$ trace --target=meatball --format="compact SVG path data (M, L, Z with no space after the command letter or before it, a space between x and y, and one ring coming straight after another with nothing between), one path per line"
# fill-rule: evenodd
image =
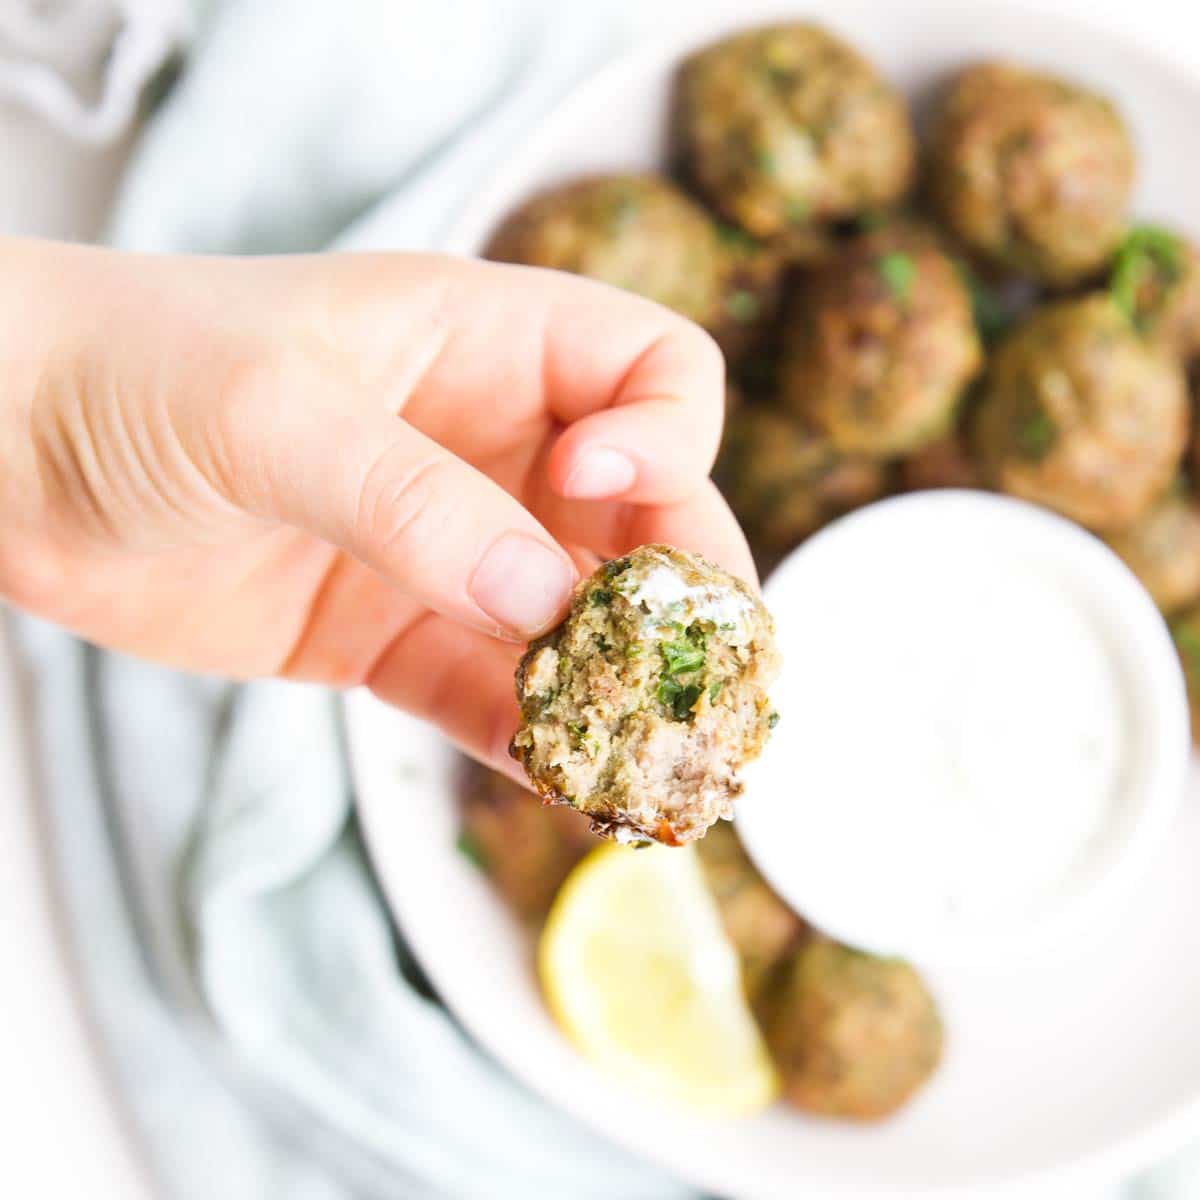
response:
M460 850L483 870L512 911L525 923L541 925L559 889L574 866L596 843L582 817L566 809L543 806L530 792L508 777L470 763L466 768L461 804Z
M970 451L968 440L961 429L957 429L928 444L903 460L899 467L901 487L907 491L916 491L949 488L977 489L983 486L980 470Z
M531 645L517 671L516 681L522 721L510 747L539 793L549 802L569 804L590 817L594 832L623 841L654 840L676 846L700 837L717 820L732 814L732 801L743 790L738 768L759 754L775 719L766 691L779 667L771 618L751 588L701 557L668 546L648 545L606 564L577 587L568 616L560 626Z
M783 262L779 255L740 234L720 230L707 213L666 178L648 173L598 176L579 180L538 194L511 214L494 234L485 252L491 260L557 269L595 279L651 299L706 327L730 353L744 349L772 316Z
M1170 613L1200 601L1200 511L1193 497L1178 489L1165 496L1129 529L1110 536L1109 543L1137 576L1162 611Z
M1119 111L1104 97L1064 81L1005 63L982 63L962 71L943 95L931 123L928 163L928 188L931 202L941 218L969 249L996 266L1028 274L1058 287L1075 283L1100 270L1120 240L1134 172L1134 151Z
M751 30L728 37L692 55L681 68L677 91L677 134L687 174L713 207L757 237L772 237L792 228L841 219L894 204L909 188L914 171L915 143L904 101L865 59L842 41L812 24L796 23Z
M1137 335L1107 293L1042 308L1020 325L994 353L975 416L975 445L989 481L1007 492L1049 507L1100 532L1128 527L1142 515L1170 484L1184 450L1188 416L1187 386L1180 365Z
M1118 305L1139 331L1160 343L1168 352L1186 360L1200 354L1200 254L1188 240L1168 230L1147 226L1132 230L1122 243L1115 258L1110 279L1110 289Z
M796 1107L819 1114L868 1120L883 1118L899 1109L930 1076L941 1058L944 1032L937 1008L919 975L903 961L873 957L817 935L797 952L767 1004L763 1033L782 1077L784 1098Z
M743 526L761 565L769 565L827 522L884 494L888 483L888 469L878 461L859 456L840 455L826 439L810 431L795 418L761 404L746 406L728 416L724 441L715 474L716 482Z
M1186 682L1193 741L1200 747L1200 605L1191 608L1178 615L1171 623L1171 632L1181 664Z
M837 259L813 275L798 296L784 326L781 400L844 452L885 456L905 453L944 435L955 421L960 396L982 364L982 350L973 317L970 295L955 264L923 230L897 226L856 238Z
M715 900L726 934L736 950L739 958L747 997L754 1003L769 983L774 971L782 964L807 930L807 924L774 893L748 857L732 825L718 821L698 845L699 857L706 882Z

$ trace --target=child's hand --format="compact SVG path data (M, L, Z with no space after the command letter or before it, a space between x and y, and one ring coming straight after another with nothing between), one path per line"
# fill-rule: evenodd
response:
M0 241L0 495L0 590L16 603L107 645L187 667L245 676L275 673L339 685L365 683L391 702L436 722L474 753L498 765L517 718L511 678L519 643L549 627L564 609L577 568L652 540L698 550L750 579L754 571L739 530L707 478L720 434L724 365L708 335L664 309L614 290L558 274L432 257L392 255L250 260L147 258L41 243Z

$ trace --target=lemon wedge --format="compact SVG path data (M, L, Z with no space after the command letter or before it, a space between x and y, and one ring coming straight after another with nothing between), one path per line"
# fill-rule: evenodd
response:
M541 984L553 1016L578 1048L608 1074L639 1091L713 1115L744 1115L768 1105L778 1093L778 1079L742 991L736 954L726 938L693 849L633 848L612 845L596 849L576 867L558 894L540 939L538 961Z

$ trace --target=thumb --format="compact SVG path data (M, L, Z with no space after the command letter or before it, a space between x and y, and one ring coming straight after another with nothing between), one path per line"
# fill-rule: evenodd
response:
M525 641L550 627L566 608L577 573L568 555L522 505L494 482L385 408L377 396L355 396L345 373L304 360L253 372L238 383L228 404L223 438L227 480L235 502L251 513L301 527L356 557L406 594L435 611L494 635Z

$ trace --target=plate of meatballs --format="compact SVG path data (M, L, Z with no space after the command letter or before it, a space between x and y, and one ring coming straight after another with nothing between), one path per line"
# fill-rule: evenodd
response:
M726 428L713 476L744 529L764 579L792 549L843 515L898 493L949 488L999 492L1048 509L1102 538L1140 580L1173 634L1200 739L1200 441L1195 410L1200 362L1200 168L1193 152L1200 82L1081 24L981 0L917 0L899 7L850 0L787 12L756 3L710 5L666 42L642 47L599 73L559 106L460 215L448 251L584 275L655 300L705 327L727 359ZM730 822L745 766L774 735L803 747L802 730L780 729L768 690L778 668L771 619L755 590L684 549L646 545L581 582L565 623L527 648L515 678L522 719L511 747L529 786L471 764L422 725L362 693L347 699L348 733L365 831L389 904L435 988L480 1043L521 1079L619 1143L712 1192L730 1196L984 1196L1007 1187L1109 1179L1148 1164L1200 1133L1200 873L1200 786L1147 879L1118 921L1049 959L936 971L841 944L787 906L759 874Z

